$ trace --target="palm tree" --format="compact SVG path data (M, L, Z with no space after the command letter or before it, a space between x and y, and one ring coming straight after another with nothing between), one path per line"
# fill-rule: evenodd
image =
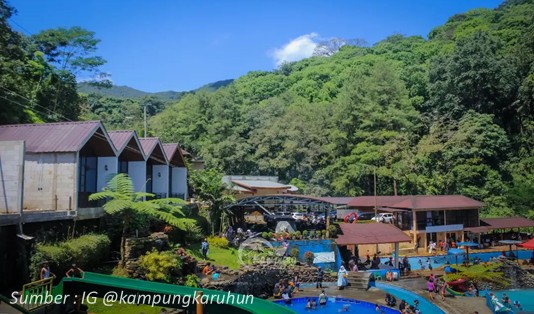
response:
M103 207L108 214L120 214L122 217L122 234L120 248L121 258L119 266L124 267L126 262L125 249L126 239L130 231L130 226L134 217L140 214L145 214L162 220L171 225L183 230L190 232L200 232L195 220L186 218L180 208L186 202L177 198L169 198L148 200L144 200L154 196L154 194L142 192L135 192L131 178L127 174L119 173L112 178L107 184L103 191L92 194L88 197L90 201L107 200Z

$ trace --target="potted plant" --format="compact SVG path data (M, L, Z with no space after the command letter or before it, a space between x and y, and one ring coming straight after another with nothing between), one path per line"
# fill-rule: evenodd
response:
M309 234L309 231L308 230L304 230L302 233L303 238L308 238Z
M304 259L307 264L307 265L311 266L313 263L314 257L314 253L310 251L308 251L304 253Z

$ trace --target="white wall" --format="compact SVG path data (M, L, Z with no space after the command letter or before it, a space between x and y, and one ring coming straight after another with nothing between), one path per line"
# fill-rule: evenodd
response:
M188 198L187 175L187 168L183 167L174 167L173 166L172 171L171 194L184 194L186 200Z
M131 161L128 165L128 174L131 179L132 179L135 191L138 192L142 192L146 191L146 185L145 187L146 179L146 162L144 161Z
M0 144L0 213L19 213L21 210L21 200L23 189L23 176L24 156L25 146L24 141L2 141Z
M97 170L97 191L100 192L105 187L107 183L113 176L117 174L118 170L118 157L98 157ZM106 172L106 166L108 170Z
M25 157L24 182L24 198L23 209L30 209L56 210L56 195L57 197L57 210L65 210L69 209L69 197L71 197L71 208L76 209L76 200L75 193L77 185L77 166L75 153L49 153L35 154L27 153Z
M152 192L155 193L165 193L167 198L169 195L169 167L166 165L154 165L153 168L152 180L153 180L152 188Z

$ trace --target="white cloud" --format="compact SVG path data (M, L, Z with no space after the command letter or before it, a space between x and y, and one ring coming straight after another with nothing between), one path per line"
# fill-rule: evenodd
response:
M318 34L314 33L303 35L292 40L290 42L279 48L277 48L272 52L272 56L274 59L277 66L279 66L285 62L292 62L301 60L310 57L313 53L318 44L312 39L318 37Z

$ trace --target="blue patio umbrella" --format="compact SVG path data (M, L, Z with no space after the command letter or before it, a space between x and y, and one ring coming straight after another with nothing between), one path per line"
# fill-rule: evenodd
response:
M465 253L465 251L461 249L455 248L451 248L453 249L449 249L447 253L449 254L447 255L454 255L456 260L456 265L458 265L458 261L457 259L458 255L466 254Z
M478 243L473 242L469 241L465 241L467 242L456 242L457 246L464 246L466 249L467 260L469 263L469 247L478 247Z

